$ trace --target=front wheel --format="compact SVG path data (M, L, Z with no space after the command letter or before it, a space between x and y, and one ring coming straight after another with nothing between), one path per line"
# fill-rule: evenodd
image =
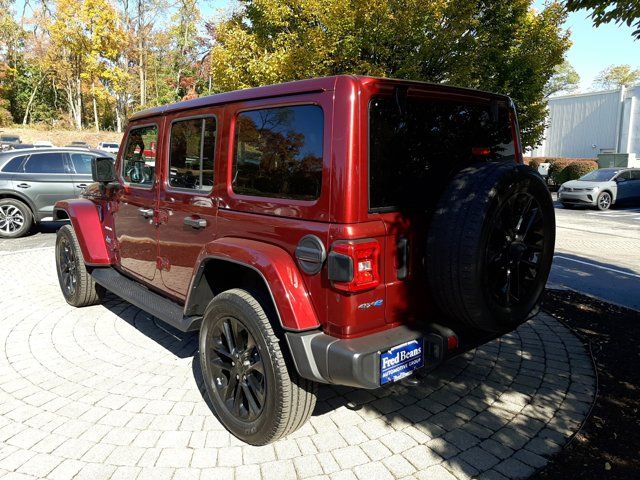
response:
M56 264L59 283L65 300L72 306L79 307L94 305L100 303L104 295L105 289L95 282L86 268L78 240L72 226L65 225L58 230L56 241Z
M607 210L611 207L612 203L612 198L610 193L605 191L603 191L598 195L596 203L597 208L602 211Z
M264 445L295 431L307 421L315 406L317 385L298 376L294 369L287 367L280 344L267 315L259 302L248 291L233 289L217 295L210 303L205 312L200 332L199 351L202 373L207 393L217 417L233 435L252 445Z

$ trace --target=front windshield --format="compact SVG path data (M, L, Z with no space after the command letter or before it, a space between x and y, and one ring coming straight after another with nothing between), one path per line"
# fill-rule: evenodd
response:
M609 181L619 172L616 170L606 170L595 170L579 178L579 180L588 181Z

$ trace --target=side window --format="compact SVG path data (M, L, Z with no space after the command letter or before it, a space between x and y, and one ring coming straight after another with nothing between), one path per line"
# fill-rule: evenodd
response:
M630 180L631 178L631 172L629 171L625 171L618 175L618 179L622 178L626 180Z
M29 156L25 155L21 155L13 158L7 162L2 170L4 172L9 172L13 173L18 172L22 172L22 162Z
M634 171L630 171L631 179L632 180L640 180L640 170L632 170Z
M76 174L91 174L91 163L94 156L89 154L81 153L72 153L71 158Z
M210 191L213 186L215 143L216 137L216 118L209 117L179 121L172 123L170 142L169 175L169 185L172 187L199 190Z
M62 153L39 153L37 154L32 154L29 158L24 168L24 173L47 173L54 174L67 173L64 163L64 158Z
M237 116L236 125L235 148L232 188L235 193L267 197L303 200L314 200L320 196L322 176L323 136L323 111L319 106L303 105L273 108L242 112Z
M136 128L132 128L129 132L124 152L122 158L122 177L125 182L142 186L149 187L153 184L155 177L155 168L158 131L156 125L152 125Z

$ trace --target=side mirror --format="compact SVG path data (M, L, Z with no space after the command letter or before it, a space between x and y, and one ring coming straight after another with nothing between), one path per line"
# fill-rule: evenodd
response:
M104 184L112 182L116 180L116 177L114 161L111 157L96 157L92 159L92 177L93 181L102 183Z

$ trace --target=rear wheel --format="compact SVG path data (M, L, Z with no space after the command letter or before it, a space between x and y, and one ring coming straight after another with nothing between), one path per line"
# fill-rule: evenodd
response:
M205 387L216 415L226 428L239 439L254 445L263 445L276 440L296 430L306 422L315 407L317 385L313 382L300 378L295 370L287 367L280 344L267 315L257 299L245 290L233 289L217 295L206 309L200 333L199 355Z
M610 193L605 191L604 191L599 194L597 198L596 205L599 210L607 210L611 207L612 203L612 198Z
M78 240L72 226L65 225L58 230L56 241L56 264L59 283L65 300L71 305L77 307L83 307L100 303L104 295L105 290L93 280L85 265Z
M555 221L552 199L541 177L529 167L507 163L488 163L469 167L458 174L440 199L428 232L427 267L429 283L435 300L443 312L470 326L495 333L513 327L525 320L537 306L548 276L553 255L555 236Z
M16 199L10 198L0 200L0 238L16 238L21 237L27 234L33 225L33 216L28 206L24 203Z

